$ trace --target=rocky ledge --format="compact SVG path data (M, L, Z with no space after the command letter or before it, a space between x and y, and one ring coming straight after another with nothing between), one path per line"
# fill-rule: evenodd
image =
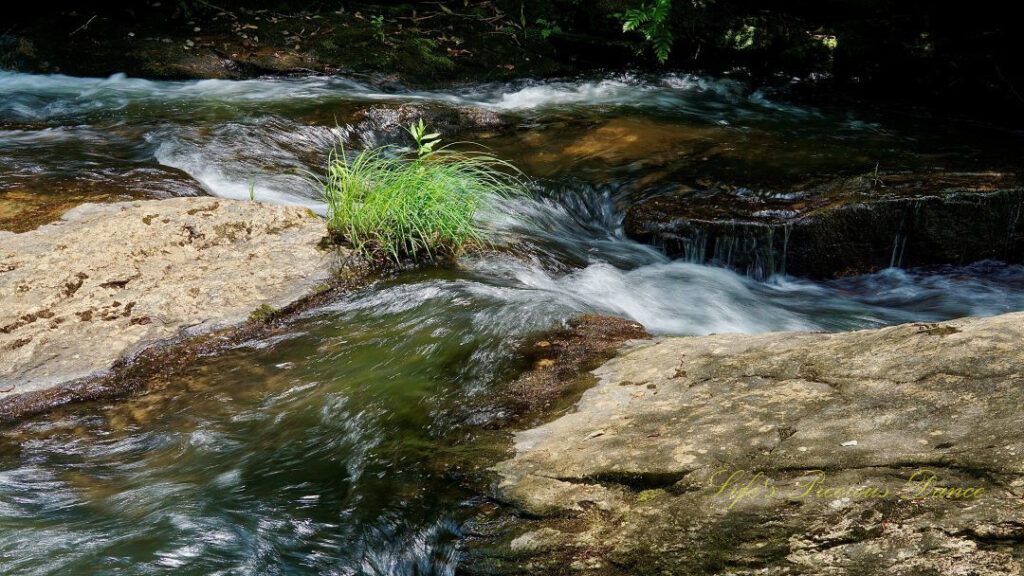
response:
M66 213L61 221L21 234L0 233L0 405L15 396L41 391L102 373L155 343L199 334L245 322L255 311L258 315L289 305L319 290L330 279L339 255L317 247L326 233L324 221L306 209L213 198L182 198L109 204L83 204Z
M989 258L1014 263L1024 262L1024 188L1014 174L990 173L907 172L860 175L797 186L791 190L759 191L743 188L688 189L634 201L626 208L625 230L632 238L662 247L670 256L727 266L755 277L783 272L807 277L826 278L870 272L893 266L963 265Z
M575 410L549 423L515 435L515 455L497 466L497 496L521 512L495 566L527 566L533 573L662 574L1021 574L1024 554L1024 432L1019 424L1024 404L1024 312L983 319L969 319L836 334L784 333L677 338L641 342L594 371L600 382L584 393Z

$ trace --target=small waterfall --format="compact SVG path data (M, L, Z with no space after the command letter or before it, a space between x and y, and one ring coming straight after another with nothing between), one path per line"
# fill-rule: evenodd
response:
M691 234L689 238L682 239L683 245L683 254L682 259L688 263L703 264L706 260L705 256L707 249L707 233L702 229L697 229Z
M897 232L895 235L893 244L892 255L890 261L889 268L898 268L902 267L903 256L904 254L907 240L907 236L901 232Z
M0 556L19 573L120 573L135 565L139 572L237 573L448 574L457 571L462 522L475 511L470 497L447 472L457 455L449 439L467 437L460 425L489 420L472 402L507 374L514 349L529 336L583 314L614 314L642 323L653 334L676 335L787 330L848 330L1024 309L1024 267L987 263L932 272L898 269L822 282L785 276L788 266L799 267L809 247L832 259L833 229L809 240L805 223L768 225L756 222L690 221L652 236L681 261L624 236L620 201L638 179L660 169L639 162L626 172L604 164L588 175L569 170L535 184L534 197L500 201L483 218L504 245L466 256L455 266L409 270L346 294L277 326L272 336L219 355L199 358L180 381L147 395L55 412L51 420L5 431L0 448ZM488 109L538 140L506 150L536 148L560 162L561 125L615 115L673 119L674 129L689 135L714 124L758 137L783 131L802 146L840 135L840 152L815 150L798 161L832 153L848 165L852 140L866 128L845 128L799 108L776 106L736 82L677 75L478 85L448 91L385 92L349 80L322 77L248 81L154 82L124 78L92 79L0 73L0 187L30 180L47 185L87 173L105 191L128 173L150 195L209 194L246 199L253 181L257 199L319 207L316 191L303 171L320 172L326 153L340 135L333 117L371 106L429 105ZM894 217L875 230L880 265L888 252L893 267L909 262L930 207L920 202L897 228ZM1009 231L980 208L970 213L993 233L979 242L998 247L997 235L1022 243L1020 197L1006 196ZM388 142L379 125L368 123L365 141ZM874 214L843 231L856 241Z
M780 226L739 223L720 225L690 222L688 234L675 237L680 249L671 251L679 254L682 260L689 263L711 265L735 270L753 279L764 280L776 274L786 273L786 253L788 249L790 229L789 224ZM780 231L782 236L781 243L775 238Z
M787 270L787 259L789 244L791 225L787 222L782 225L783 233L784 234L781 264L777 273L785 274Z

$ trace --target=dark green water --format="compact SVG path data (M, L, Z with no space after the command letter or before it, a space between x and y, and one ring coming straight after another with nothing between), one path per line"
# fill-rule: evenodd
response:
M518 366L513 352L524 337L586 312L632 317L660 335L800 329L840 330L1024 309L1024 268L991 263L930 272L897 270L826 283L776 277L762 283L719 268L677 261L622 237L617 196L656 174L661 185L694 177L701 162L716 178L782 180L874 159L878 149L906 165L998 167L1008 149L935 134L925 136L841 115L783 106L726 81L681 77L473 87L450 93L380 93L352 82L305 79L282 81L162 83L123 79L89 80L0 73L0 195L24 197L92 186L134 197L207 193L246 198L252 180L261 199L317 205L309 185L286 170L316 169L339 133L360 141L387 138L353 119L359 108L421 101L437 107L475 105L513 116L523 129L489 136L488 144L538 178L537 198L500 207L487 218L517 250L464 258L456 269L410 272L364 288L292 320L272 334L214 357L198 358L185 376L153 383L149 393L123 401L70 406L0 431L0 574L449 574L457 571L465 541L485 498L465 484L476 472L452 467L497 458L482 427L500 417L487 397Z

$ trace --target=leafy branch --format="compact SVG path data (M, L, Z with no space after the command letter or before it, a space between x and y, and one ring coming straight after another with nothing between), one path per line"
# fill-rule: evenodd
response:
M620 15L623 23L623 32L638 32L651 44L656 57L660 63L665 63L670 53L673 40L673 36L670 26L672 0L654 0L651 4L646 2L638 8L633 8Z

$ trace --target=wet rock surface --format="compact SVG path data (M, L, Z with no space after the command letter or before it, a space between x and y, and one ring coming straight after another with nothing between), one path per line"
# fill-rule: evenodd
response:
M639 323L623 318L590 314L571 320L566 327L547 332L531 339L520 352L530 369L509 384L502 398L512 417L501 425L537 423L561 409L568 409L584 390L594 384L595 380L589 372L615 356L622 345L634 340L650 338L650 334Z
M1017 423L1024 400L1024 312L983 319L964 319L936 324L914 324L850 333L782 333L663 339L632 348L593 372L601 381L583 395L575 410L547 424L515 435L515 455L497 466L496 495L522 512L506 533L504 556L490 567L514 565L545 573L658 574L1020 574L1024 556L1024 503L1024 438Z
M130 169L112 174L105 174L103 178L84 177L39 179L24 175L33 172L22 164L23 172L5 178L0 184L0 230L23 232L60 219L63 214L75 206L85 203L103 203L134 200L200 196L206 195L201 186L189 177L177 170L164 167L150 167Z
M199 334L241 323L257 310L267 311L283 307L312 294L330 278L340 256L317 247L326 233L324 221L306 209L213 198L182 198L165 200L82 205L65 214L63 220L19 235L0 231L0 294L4 294L0 323L0 398L38 391L97 374L157 342Z
M356 113L355 122L345 129L349 136L355 136L362 147L367 148L388 145L408 146L411 140L408 130L409 126L421 120L433 131L440 133L446 140L466 130L484 130L496 132L511 127L512 121L488 110L472 107L461 107L455 108L431 106L401 105L396 107L372 106Z
M907 267L967 263L990 258L1015 263L1024 261L1024 189L1011 173L925 173L869 174L795 187L792 192L766 193L744 188L687 189L630 203L624 224L627 234L636 239L663 247L670 256L724 265L761 278L779 272L815 278L828 278L876 271L891 266Z

